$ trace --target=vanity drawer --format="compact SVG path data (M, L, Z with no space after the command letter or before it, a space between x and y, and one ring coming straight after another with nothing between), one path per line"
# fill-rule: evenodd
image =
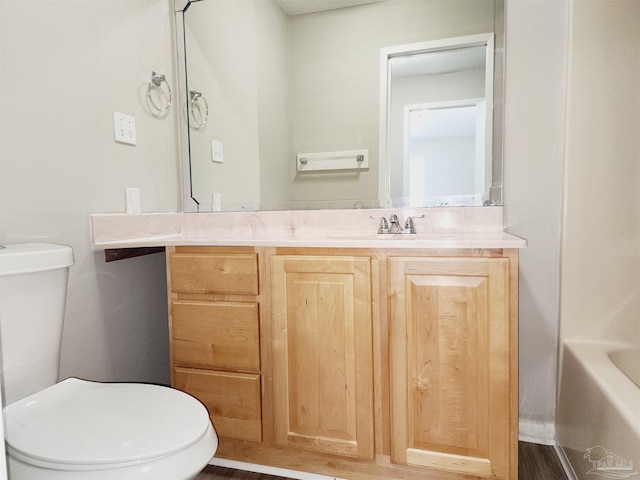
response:
M258 303L224 302L207 302L174 300L171 305L173 354L173 362L177 365L228 370L239 370L253 372L260 372L259 316Z
M196 293L241 294L257 295L259 291L258 286L258 268L257 253L238 254L172 253L170 257L171 269L171 290L176 293Z
M261 398L260 375L222 372L217 372L176 368L174 372L174 386L180 390L187 392L201 401L207 408L213 424L219 436L261 442L262 438L261 419Z

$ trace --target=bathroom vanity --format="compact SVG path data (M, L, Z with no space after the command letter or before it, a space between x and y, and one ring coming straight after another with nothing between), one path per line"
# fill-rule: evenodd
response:
M280 230L261 215L248 226L234 214L238 224L226 224L227 238L220 232L203 234L208 216L200 214L181 218L182 233L164 236L167 264L172 385L199 398L207 407L220 439L217 457L350 479L430 479L517 478L517 336L518 250L526 243L456 209L458 220L430 217L430 228L417 235L405 237L378 236L359 227L376 223L360 212L350 221L355 230L338 234L311 213L287 220ZM150 237L130 241L96 242L102 226L94 224L94 248L152 245ZM268 223L272 233L257 233ZM314 220L323 234L311 231ZM457 231L443 228L454 223Z

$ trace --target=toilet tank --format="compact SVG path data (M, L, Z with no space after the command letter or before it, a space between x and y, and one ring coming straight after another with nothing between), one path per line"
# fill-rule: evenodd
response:
M5 406L54 384L58 381L61 342L69 268L73 263L73 250L68 246L40 243L7 245L0 247L0 341L2 349L2 371L4 383Z

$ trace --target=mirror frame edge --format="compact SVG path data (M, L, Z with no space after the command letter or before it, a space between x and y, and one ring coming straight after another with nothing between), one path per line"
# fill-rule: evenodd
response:
M177 107L178 115L178 147L182 186L181 190L182 204L182 212L187 213L192 213L199 212L200 205L192 196L190 141L188 109L188 105L183 100L183 95L177 95L180 102ZM186 48L185 35L184 16L186 11L194 0L173 0L174 4L175 37L176 41L177 83L179 92L187 92Z
M506 65L506 27L505 23L507 4L506 0L494 0L494 48L493 65L494 69L493 82L493 155L500 159L499 165L493 162L492 181L490 196L490 204L504 206L504 201L504 139L505 135L504 112L506 93L505 85ZM499 124L499 128L494 127Z

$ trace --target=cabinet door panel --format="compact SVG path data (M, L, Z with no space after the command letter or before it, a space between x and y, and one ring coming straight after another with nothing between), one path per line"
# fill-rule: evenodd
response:
M508 395L508 260L501 258L392 258L389 262L391 297L391 346L393 462L434 467L470 474L506 477L509 408Z
M337 454L367 458L373 458L372 358L369 259L346 257L299 257L277 256L272 258L272 273L274 338L274 377L276 416L276 442L280 445L290 445Z

